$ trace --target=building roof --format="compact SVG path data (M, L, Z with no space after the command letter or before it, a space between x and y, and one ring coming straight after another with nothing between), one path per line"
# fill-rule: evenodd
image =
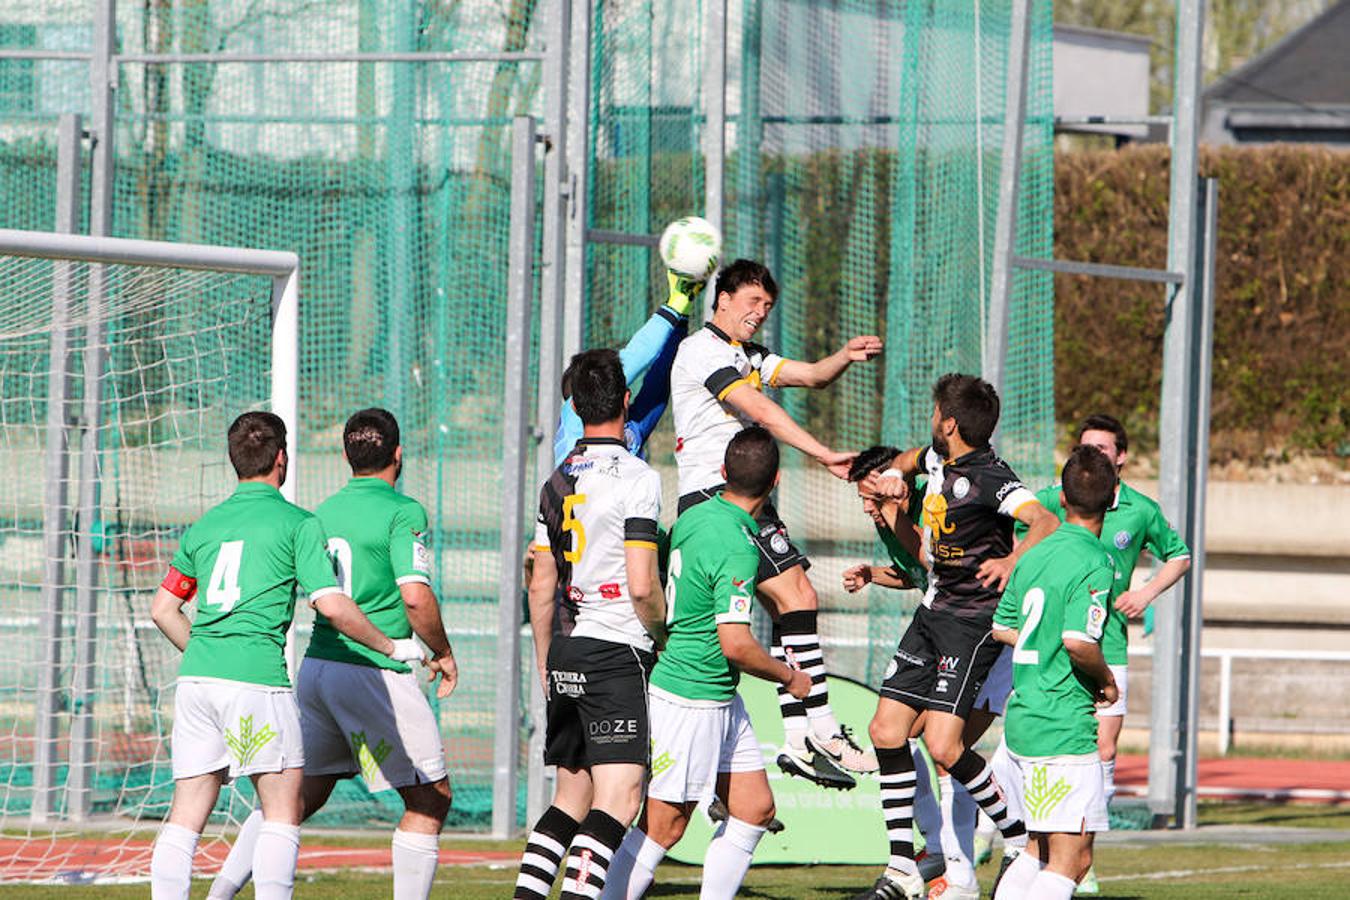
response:
M1208 102L1350 105L1350 1L1340 0L1302 27L1291 33L1270 49L1219 79L1204 92L1204 99Z

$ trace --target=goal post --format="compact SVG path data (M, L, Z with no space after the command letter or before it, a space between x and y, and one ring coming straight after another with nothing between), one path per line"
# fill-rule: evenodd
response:
M296 500L300 426L298 411L299 258L288 252L0 229L0 512L0 830L0 880L48 877L78 865L90 877L145 873L149 849L131 839L131 827L165 812L171 784L166 743L176 657L143 611L183 528L233 490L222 439L230 420L247 409L269 408L286 422L292 465L282 494ZM127 821L125 838L109 837L105 856L77 863L42 828L60 821L86 822L97 815ZM222 801L229 819L241 808L234 792Z

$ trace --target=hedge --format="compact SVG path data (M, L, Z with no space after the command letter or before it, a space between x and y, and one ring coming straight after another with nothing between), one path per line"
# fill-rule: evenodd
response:
M1350 451L1347 423L1347 360L1350 356L1350 153L1313 146L1274 146L1259 148L1204 148L1200 173L1220 178L1211 452L1214 462L1255 461L1300 453L1346 456ZM1100 409L1120 414L1144 451L1156 449L1165 291L1157 285L1056 275L1056 417L1067 433L1081 416ZM1167 235L1168 149L1142 145L1115 151L1061 152L1056 159L1055 251L1057 258L1165 268Z

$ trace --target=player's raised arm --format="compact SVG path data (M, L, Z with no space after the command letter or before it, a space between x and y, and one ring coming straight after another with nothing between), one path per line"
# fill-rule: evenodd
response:
M846 479L850 464L857 454L837 452L827 447L794 421L782 407L749 384L739 384L731 389L722 400L769 431L774 438L801 451L819 463L838 478Z
M852 337L838 352L811 363L794 360L785 360L779 368L775 381L775 386L792 387L824 388L839 378L847 368L855 362L869 361L882 353L883 347L882 339L874 335Z

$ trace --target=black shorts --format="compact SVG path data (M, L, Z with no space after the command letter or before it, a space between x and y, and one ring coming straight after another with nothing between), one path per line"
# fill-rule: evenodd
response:
M647 765L650 753L647 683L654 660L652 654L626 644L584 637L555 636L550 646L547 663L549 683L544 763L575 769L606 763L633 763Z
M754 518L759 528L753 538L759 552L760 559L756 581L761 583L781 574L794 566L800 565L804 571L809 569L811 564L808 558L790 539L787 529L771 501L766 501ZM681 497L678 502L677 515L720 493L724 485L719 485L713 488L692 492Z
M968 619L920 606L898 645L896 653L887 670L880 692L884 696L919 710L929 709L967 718L990 670L1002 651L1004 645L994 640L988 619Z

